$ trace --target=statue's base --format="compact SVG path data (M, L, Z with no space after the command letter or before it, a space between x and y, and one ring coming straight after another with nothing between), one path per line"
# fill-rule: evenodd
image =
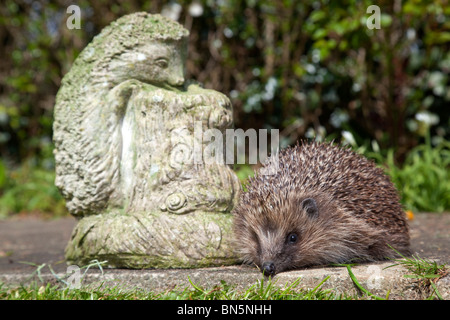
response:
M106 261L106 267L139 269L148 268L194 268L237 264L238 260L232 248L232 215L221 213L197 212L184 215L156 212L158 213L141 213L125 214L115 213L87 216L81 218L72 233L72 237L66 249L66 258L69 263L81 266L89 264L93 260Z

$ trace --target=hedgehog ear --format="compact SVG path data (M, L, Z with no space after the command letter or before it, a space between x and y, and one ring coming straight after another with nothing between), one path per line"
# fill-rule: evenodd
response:
M318 216L318 208L315 200L311 198L307 198L303 200L301 204L302 209L305 210L309 217L313 217L314 218Z

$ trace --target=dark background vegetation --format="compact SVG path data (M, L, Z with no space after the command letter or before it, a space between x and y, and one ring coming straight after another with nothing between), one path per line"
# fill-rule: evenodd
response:
M411 198L418 198L422 189L429 189L422 197L438 196L439 208L405 202L406 206L413 209L442 211L450 208L449 164L450 110L449 72L450 68L450 1L313 1L223 0L141 1L135 0L63 1L2 0L0 8L0 215L25 210L64 212L64 207L57 190L53 187L52 122L54 101L61 81L80 52L102 28L122 15L138 11L170 14L191 31L186 76L229 96L233 104L235 128L279 128L282 146L294 143L299 139L314 137L341 140L342 137L387 168L404 197L417 173L423 171L422 181L415 181L418 187L411 192ZM71 30L66 27L67 7L76 3L81 9L81 30ZM368 7L373 4L381 7L381 29L370 30L366 25Z

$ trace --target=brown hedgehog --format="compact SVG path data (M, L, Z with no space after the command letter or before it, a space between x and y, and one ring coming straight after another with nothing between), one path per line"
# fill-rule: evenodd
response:
M268 277L280 272L307 266L354 261L371 261L380 260L396 256L396 252L391 247L403 254L409 254L409 240L408 227L397 191L387 175L372 162L348 149L335 146L329 143L303 142L293 147L287 148L270 158L262 170L272 169L274 174L269 175L260 170L248 183L234 211L234 232L237 250L245 262L254 264Z

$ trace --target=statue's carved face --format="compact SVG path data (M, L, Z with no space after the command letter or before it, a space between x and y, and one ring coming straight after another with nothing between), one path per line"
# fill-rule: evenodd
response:
M158 86L163 86L168 85L177 87L183 85L185 80L184 76L185 68L185 64L186 50L183 42L151 42L144 46L140 46L122 54L118 60L116 65L111 66L115 72L119 71L125 79L134 79Z

